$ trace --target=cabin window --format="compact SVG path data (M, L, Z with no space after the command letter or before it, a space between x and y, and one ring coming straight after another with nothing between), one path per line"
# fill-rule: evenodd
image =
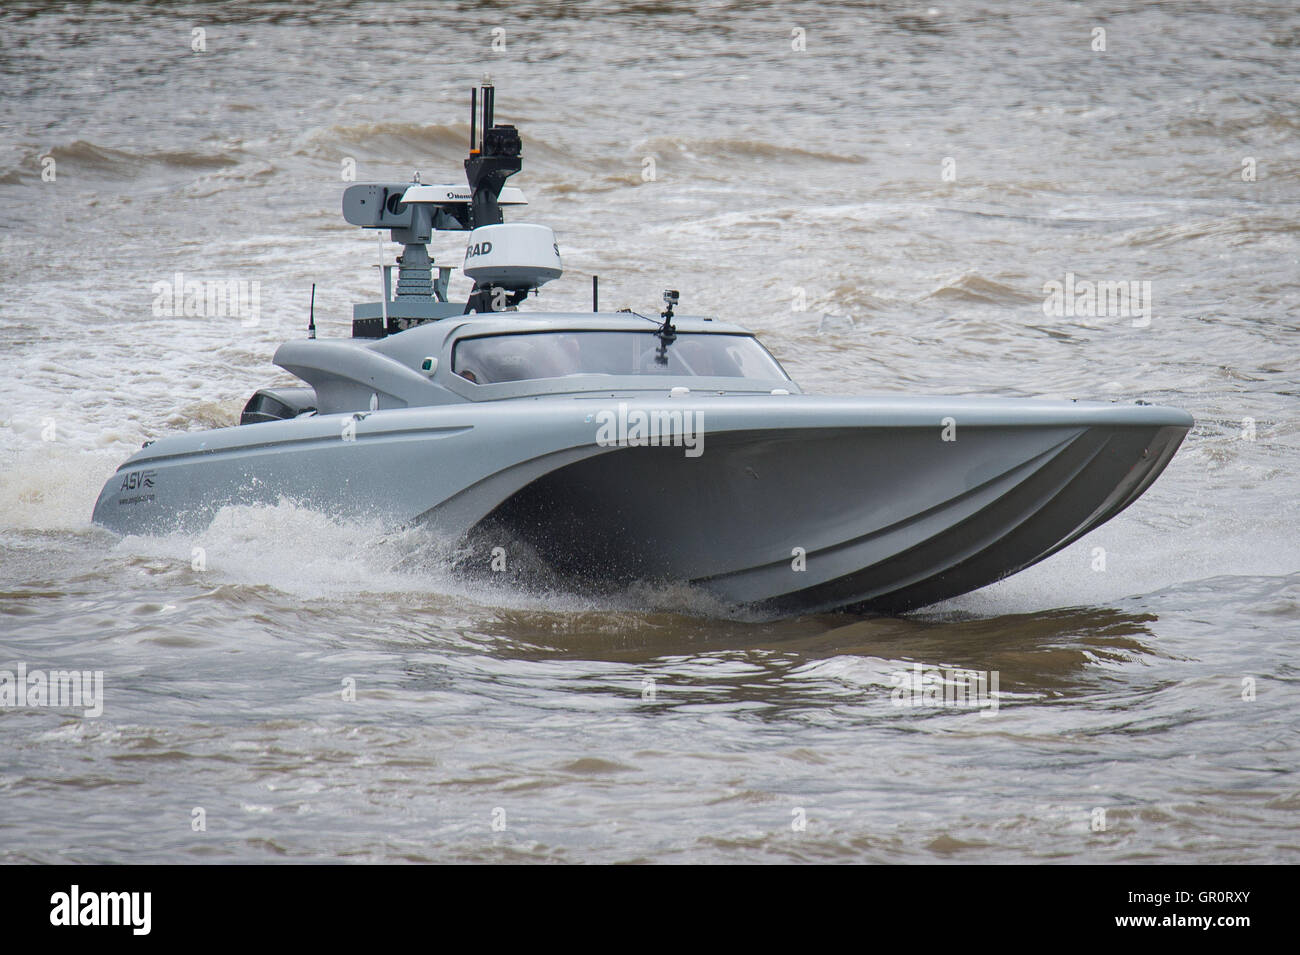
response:
M779 364L753 336L739 334L678 332L676 341L667 346L661 362L659 354L660 340L649 327L644 331L557 331L510 333L461 339L455 346L452 361L453 371L465 379L480 384L591 375L750 378L768 381L789 379Z

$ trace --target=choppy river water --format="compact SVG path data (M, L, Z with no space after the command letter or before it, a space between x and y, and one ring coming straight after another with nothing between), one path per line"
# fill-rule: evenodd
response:
M1297 708L1300 620L1300 284L1300 14L1293 3L1174 4L936 3L221 4L6 4L0 26L0 668L102 670L103 714L29 705L0 708L0 861L1294 861L1300 855ZM89 523L99 486L144 439L233 422L252 389L284 377L269 362L277 343L303 333L311 282L322 335L346 334L350 303L374 299L376 243L338 215L342 176L461 178L469 88L488 70L498 86L498 119L521 126L530 217L558 230L568 275L545 289L539 307L585 309L594 271L606 306L654 310L662 287L681 289L684 308L751 326L808 391L1135 398L1188 409L1199 423L1163 477L1121 517L1034 568L985 590L900 618L748 619L683 590L644 589L601 602L461 576L416 532L350 525L292 507L226 510L198 537L120 538ZM1044 316L1043 284L1066 277L1151 283L1149 323ZM893 705L891 677L915 665L998 672L998 712ZM258 282L260 320L155 316L153 286L176 275Z

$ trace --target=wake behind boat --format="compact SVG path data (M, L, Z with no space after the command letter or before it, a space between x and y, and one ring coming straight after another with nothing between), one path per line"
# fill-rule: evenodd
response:
M354 306L352 339L305 339L284 343L273 359L304 385L258 391L246 405L239 426L160 439L130 457L100 492L93 520L120 533L158 533L204 526L224 505L292 502L342 517L374 517L397 526L421 521L454 538L496 533L526 544L555 570L576 580L687 582L730 602L788 614L845 608L902 611L970 591L1036 563L1113 517L1139 497L1167 465L1194 421L1186 412L1158 406L1000 398L906 397L836 398L804 394L753 335L737 325L675 314L679 295L670 290L659 318L598 311L594 286L592 313L518 312L523 299L563 273L555 235L546 226L505 222L501 207L525 204L523 194L504 183L522 168L522 145L515 127L494 122L494 89L488 84L473 95L468 186L403 183L361 183L344 190L343 216L364 229L387 229L405 247L396 269L385 267L382 301ZM429 258L427 246L436 231L469 232L463 270L475 283L467 303L446 299L451 268Z

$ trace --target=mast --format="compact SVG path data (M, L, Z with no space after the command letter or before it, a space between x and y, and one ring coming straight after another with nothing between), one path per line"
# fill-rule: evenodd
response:
M480 104L477 90L472 91L470 156L465 161L466 176L471 190L470 215L470 229L500 223L504 220L497 201L507 179L522 169L522 144L516 127L508 124L494 124L494 86L485 77Z
M495 89L486 76L482 86L471 90L470 152L464 163L468 186L421 184L418 172L411 182L356 183L343 191L343 216L348 222L368 229L388 229L392 240L403 245L395 290L389 287L392 266L381 262L384 295L379 302L360 304L353 307L353 337L384 337L429 321L472 312L490 312L514 308L531 292L562 274L558 245L553 231L543 226L503 222L502 206L525 204L522 192L505 186L506 180L522 169L522 145L515 126L495 123ZM471 233L462 271L476 283L467 303L452 303L446 298L451 266L437 265L429 258L428 245L434 231L466 231Z

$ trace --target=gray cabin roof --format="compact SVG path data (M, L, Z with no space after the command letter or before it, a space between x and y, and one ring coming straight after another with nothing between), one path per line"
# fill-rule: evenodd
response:
M315 388L319 413L323 414L572 393L644 391L665 391L674 387L722 393L769 392L778 387L798 394L799 390L788 377L779 379L726 378L658 375L580 375L557 379L534 379L477 385L453 373L450 354L457 340L476 336L545 331L654 331L658 321L623 312L509 313L475 313L429 322L381 339L305 339L286 342L276 352L274 362ZM673 319L678 333L753 335L741 326L698 316L679 316ZM422 368L428 358L436 360L432 373Z

